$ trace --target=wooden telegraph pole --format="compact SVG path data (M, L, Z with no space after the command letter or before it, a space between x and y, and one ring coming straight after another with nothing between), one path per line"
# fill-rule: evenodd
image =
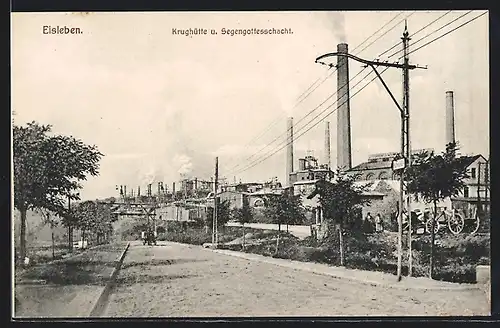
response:
M218 211L217 204L217 199L218 179L218 157L216 157L215 160L215 170L214 191L214 200L213 221L213 227L212 244L217 245L218 243L217 219L217 214L218 216L217 209Z
M401 118L401 161L398 161L396 168L401 171L400 180L400 194L398 224L398 243L397 280L400 281L402 273L402 238L403 234L402 223L402 218L405 206L409 217L410 214L409 209L409 194L406 189L407 185L404 181L404 177L403 173L404 169L410 162L409 124L409 71L418 68L427 68L414 65L410 65L408 61L408 40L409 40L406 22L405 23L405 30L403 36L403 46L405 50L403 65L397 62L393 63L377 61L366 60L350 54L337 52L324 54L316 58L316 63L318 63L332 67L332 64L328 64L321 61L324 58L335 56L344 56L362 63L372 68L385 89L389 94L394 103L399 110ZM398 102L376 68L379 66L390 68L397 68L403 70L403 106ZM411 221L409 230L411 231Z

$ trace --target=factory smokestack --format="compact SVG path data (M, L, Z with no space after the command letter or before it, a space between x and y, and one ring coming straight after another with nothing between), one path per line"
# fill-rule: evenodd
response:
M172 195L176 196L175 195L176 189L175 190L176 185L175 187L175 182L173 182L172 185Z
M446 142L447 146L450 143L455 143L455 132L454 111L454 95L453 91L447 91L446 94Z
M339 55L337 58L337 123L337 166L345 170L352 168L351 151L351 131L350 120L349 89L349 81L348 58L345 56ZM337 52L348 54L348 46L345 42L337 45Z
M325 150L324 158L324 164L327 165L328 168L331 168L331 157L330 138L330 124L329 122L325 122L325 137L324 152Z
M286 178L287 186L290 187L292 186L291 178L291 174L293 171L293 118L289 116L287 123L287 143L286 164Z

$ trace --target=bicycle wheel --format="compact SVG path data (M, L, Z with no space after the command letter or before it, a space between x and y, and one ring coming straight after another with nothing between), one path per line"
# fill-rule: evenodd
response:
M476 213L475 218L474 218L470 220L475 222L471 222L471 226L472 232L471 230L470 234L474 234L479 230L480 226L480 219L478 215Z
M455 214L450 217L447 217L448 225L449 230L454 234L459 234L463 230L465 223L465 222L462 216L458 214Z
M431 218L427 220L425 224L426 232L431 232L432 228L432 223L433 219ZM437 234L440 229L440 222L437 220L435 220L434 229L434 234Z

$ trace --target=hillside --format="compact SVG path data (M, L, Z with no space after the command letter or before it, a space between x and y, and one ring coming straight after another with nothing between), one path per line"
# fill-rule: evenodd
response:
M41 214L34 211L27 211L26 233L27 239L27 246L42 245L51 243L51 229L49 225L44 225ZM15 245L19 245L20 231L20 212L16 210L13 211L14 223L14 227ZM67 233L64 227L61 226L54 229L55 237L56 242L63 242L66 238Z

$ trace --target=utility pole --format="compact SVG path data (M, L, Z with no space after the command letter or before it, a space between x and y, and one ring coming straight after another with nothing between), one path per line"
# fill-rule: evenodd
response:
M215 170L214 191L214 200L213 221L213 229L212 244L217 245L218 243L217 219L217 214L218 216L217 209L218 211L217 200L218 179L218 157L216 157L215 160Z
M71 227L71 199L69 194L68 197L68 243L69 251L72 252L73 250L72 230Z
M402 39L403 43L403 53L404 57L403 68L403 107L404 113L402 113L402 127L404 131L402 131L402 154L406 154L407 164L407 168L411 167L412 158L411 157L410 126L409 95L409 58L408 51L410 38L407 28L407 23L405 19L405 28ZM411 194L408 192L407 185L404 180L404 176L402 176L400 182L401 183L400 187L404 187L404 191L406 194L407 209L408 217L408 276L412 277L412 233L411 210ZM397 267L401 269L401 265ZM402 174L405 173L403 169Z
M404 165L397 168L401 169L400 182L400 194L398 224L398 251L397 280L400 281L402 273L402 238L403 240L402 218L404 211L404 207L408 207L405 201L405 187L403 171L410 161L409 128L409 108L408 104L409 98L409 70L420 68L426 69L426 67L421 67L414 65L408 63L407 41L409 41L406 23L405 24L405 30L403 36L403 43L406 50L405 55L405 60L403 64L396 62L392 63L379 61L372 61L360 58L349 53L343 52L327 53L316 58L315 62L331 67L334 65L320 61L321 59L334 56L344 56L362 63L367 67L371 67L400 112L401 120L401 156L404 161ZM404 104L401 106L377 70L376 66L381 66L389 68L398 68L403 70L404 77L403 82L404 98ZM409 217L409 212L407 211ZM411 225L409 229L411 230Z

